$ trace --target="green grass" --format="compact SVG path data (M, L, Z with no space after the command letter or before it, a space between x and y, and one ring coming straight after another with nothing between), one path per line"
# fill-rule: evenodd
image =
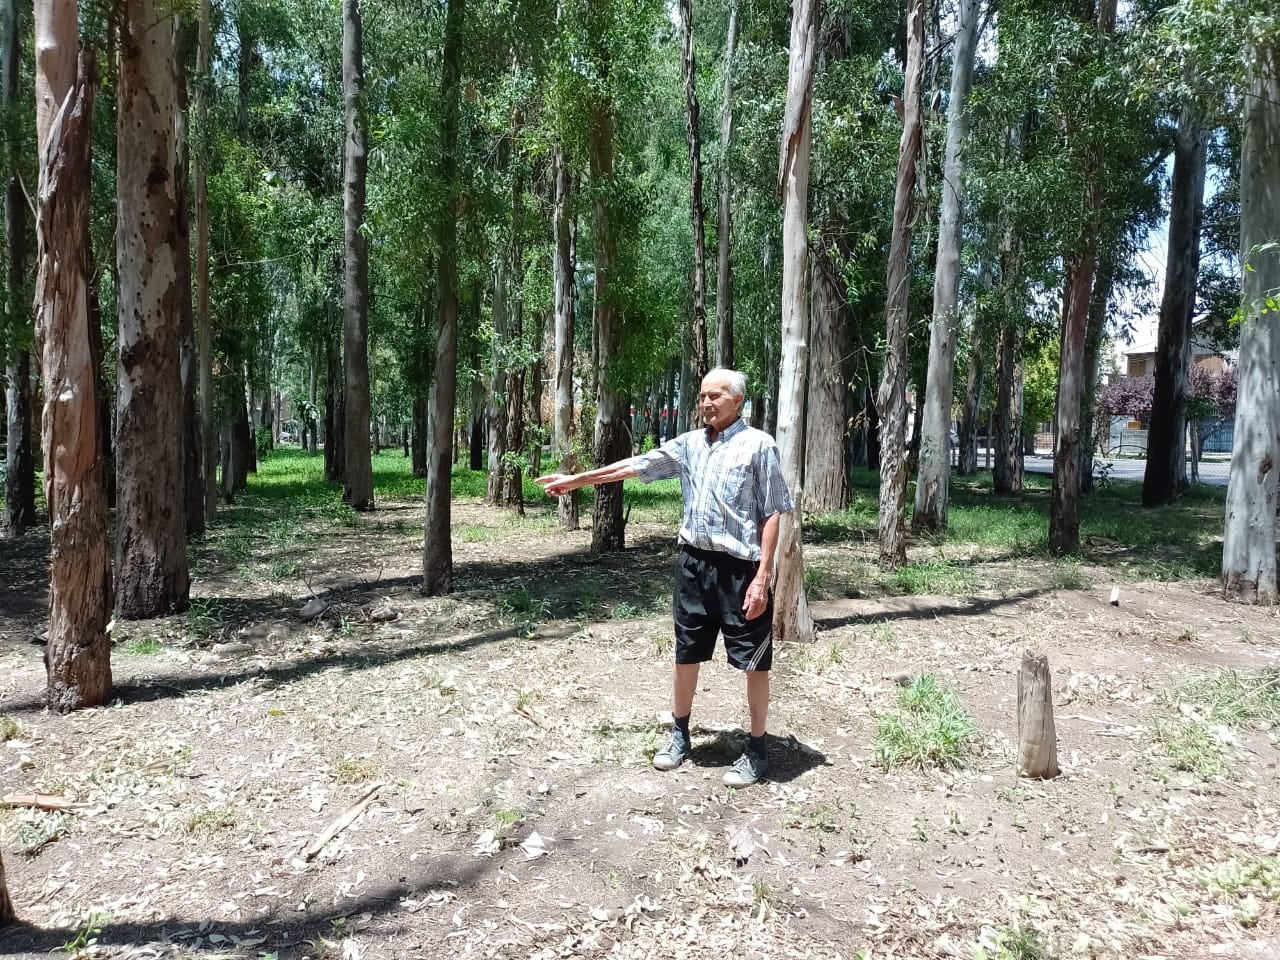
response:
M961 766L981 743L980 732L961 704L955 690L940 685L932 674L924 674L897 692L897 709L876 717L874 748L877 761L888 770L903 766L919 769Z
M975 960L1052 960L1053 955L1042 943L1037 932L1028 927L1015 925L997 928L975 954Z
M1235 728L1240 728L1261 723L1271 726L1280 725L1280 670L1267 670L1256 672L1239 671L1227 669L1210 674L1189 678L1173 690L1172 699L1195 707L1209 724L1220 724Z
M1224 774L1229 770L1229 759L1222 743L1214 737L1208 725L1197 719L1185 717L1158 719L1153 728L1156 743L1162 748L1174 770L1190 773L1204 781Z
M162 644L153 637L141 637L130 641L121 647L121 652L134 656L148 656L158 654L164 649Z
M18 721L4 714L0 714L0 744L16 738L21 734L21 726Z

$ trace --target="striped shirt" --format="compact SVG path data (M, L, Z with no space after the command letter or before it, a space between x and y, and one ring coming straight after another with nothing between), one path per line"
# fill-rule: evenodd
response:
M781 472L776 444L770 436L738 419L710 442L706 428L683 433L646 454L633 458L630 464L644 483L680 477L684 508L678 540L681 544L755 561L761 558L761 528L766 518L795 508Z

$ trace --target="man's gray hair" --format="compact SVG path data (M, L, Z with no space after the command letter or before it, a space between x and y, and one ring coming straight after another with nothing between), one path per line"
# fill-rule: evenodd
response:
M706 377L716 376L725 380L732 395L738 397L745 398L746 394L747 378L743 372L724 368L714 368L708 371Z

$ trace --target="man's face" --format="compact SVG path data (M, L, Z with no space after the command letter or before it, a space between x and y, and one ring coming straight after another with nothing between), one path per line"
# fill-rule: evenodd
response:
M744 398L733 395L725 378L718 376L708 376L703 380L699 396L699 405L705 424L718 432L728 427L736 420Z

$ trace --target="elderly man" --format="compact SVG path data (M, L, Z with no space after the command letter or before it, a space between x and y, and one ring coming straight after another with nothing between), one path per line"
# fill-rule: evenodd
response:
M756 783L767 773L766 732L772 652L772 603L770 583L780 515L794 506L781 474L776 445L767 433L748 427L740 418L747 383L743 373L717 368L703 378L698 402L705 428L681 434L651 452L576 475L549 475L537 479L551 496L561 495L583 486L615 482L636 476L644 482L680 477L684 505L675 575L673 610L676 637L674 679L673 726L669 743L652 760L656 770L677 769L691 753L689 723L701 663L711 659L718 635L723 633L728 662L745 673L751 734L747 748L723 778L726 786L741 787Z

